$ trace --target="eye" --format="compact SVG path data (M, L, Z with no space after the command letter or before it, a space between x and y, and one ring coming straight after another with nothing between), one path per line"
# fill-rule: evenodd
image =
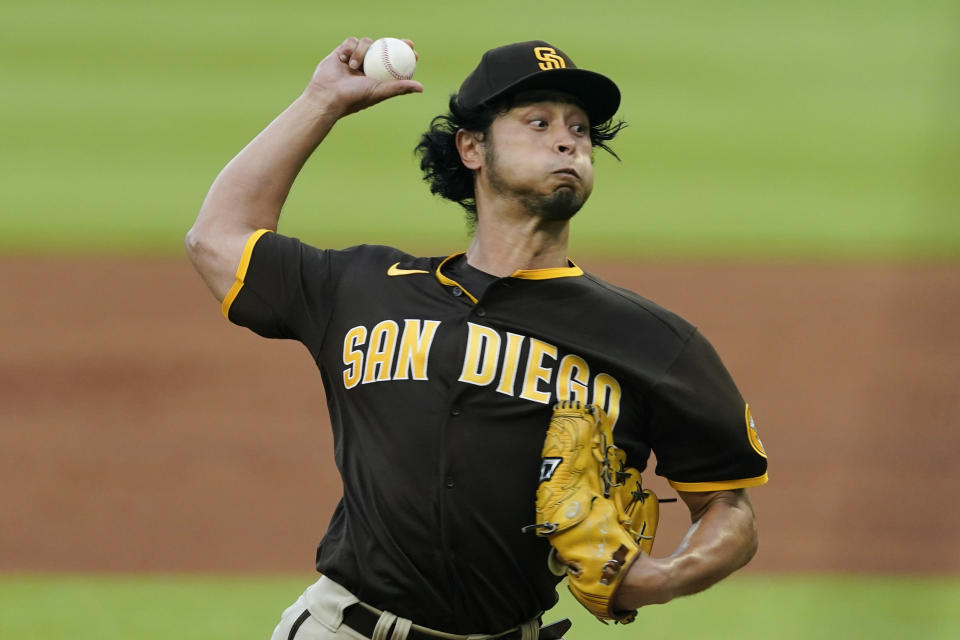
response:
M582 123L572 124L571 129L575 134L581 136L589 134L589 128L584 124Z
M549 126L545 119L535 118L530 121L530 123L534 128L539 129L545 129Z

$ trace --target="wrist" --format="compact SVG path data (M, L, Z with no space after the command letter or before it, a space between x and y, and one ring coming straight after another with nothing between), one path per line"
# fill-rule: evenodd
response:
M319 119L330 120L336 121L347 114L347 109L328 91L310 84L303 92L298 100L310 109Z
M674 585L673 567L671 558L654 558L641 552L630 566L614 596L612 602L613 609L617 611L625 611L634 610L647 605L656 604L664 604L675 598L677 594Z

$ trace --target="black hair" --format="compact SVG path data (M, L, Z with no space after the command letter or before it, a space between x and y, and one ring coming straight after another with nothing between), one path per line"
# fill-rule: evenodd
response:
M495 118L512 108L524 103L511 96L489 105L467 108L460 105L455 94L449 99L449 112L432 118L429 128L422 136L414 151L419 157L424 181L429 184L431 193L460 204L468 214L468 222L472 227L476 222L476 206L474 186L474 172L463 165L456 144L457 131L461 129L478 134L481 139L486 137ZM619 160L619 156L605 143L611 140L626 126L626 122L609 120L596 124L590 123L590 137L592 146L606 151Z

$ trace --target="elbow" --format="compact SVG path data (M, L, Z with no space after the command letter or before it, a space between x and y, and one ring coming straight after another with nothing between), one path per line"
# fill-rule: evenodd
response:
M185 235L184 242L186 252L195 265L212 254L219 236L225 235L225 222L229 222L215 207L211 207L208 202L204 202L192 226Z
M755 519L752 519L749 527L749 531L744 549L744 558L743 565L745 565L751 561L755 556L759 549L759 535Z
M184 245L186 253L190 256L199 248L199 240L194 230L196 227L192 227L187 232L184 239Z
M202 260L203 256L210 253L210 246L208 236L199 229L197 223L187 231L184 240L184 244L186 253L190 259L195 265Z
M744 566L750 562L755 556L759 548L759 533L755 513L749 502L746 509L743 509L743 518L741 526L741 558L740 567Z
M187 233L184 239L185 252L192 262L196 263L199 255L201 254L203 245L201 235L196 232L195 227L192 227Z
M729 532L731 540L731 561L733 570L737 570L748 564L757 554L759 547L759 534L756 513L746 491L741 489L725 496L731 500L726 504L729 508Z

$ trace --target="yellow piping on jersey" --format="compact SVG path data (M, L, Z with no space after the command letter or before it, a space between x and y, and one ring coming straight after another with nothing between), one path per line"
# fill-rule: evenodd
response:
M443 284L449 286L454 286L459 287L462 292L476 305L479 300L457 282L443 274L441 270L446 263L455 258L464 254L466 252L459 252L449 256L440 263L437 268L435 274L438 280Z
M530 280L542 280L567 277L574 277L583 275L583 270L570 260L572 266L529 270L517 270L508 277ZM464 254L464 251L450 255L439 264L436 270L436 277L443 284L449 286L458 286L475 305L479 300L457 282L442 273L443 266L451 260Z
M675 489L679 491L692 492L705 492L712 491L729 490L759 486L767 483L769 474L765 473L763 475L751 478L714 482L702 482L688 483L676 482L668 479L669 484Z
M248 239L245 245L235 276L235 281L223 300L221 306L221 310L224 316L229 320L229 309L239 293L243 286L254 246L261 236L269 232L269 229L261 229L254 232Z
M574 277L583 275L583 270L571 261L569 261L572 266L540 269L528 270L518 270L511 274L512 278L535 280L541 280L568 277Z

